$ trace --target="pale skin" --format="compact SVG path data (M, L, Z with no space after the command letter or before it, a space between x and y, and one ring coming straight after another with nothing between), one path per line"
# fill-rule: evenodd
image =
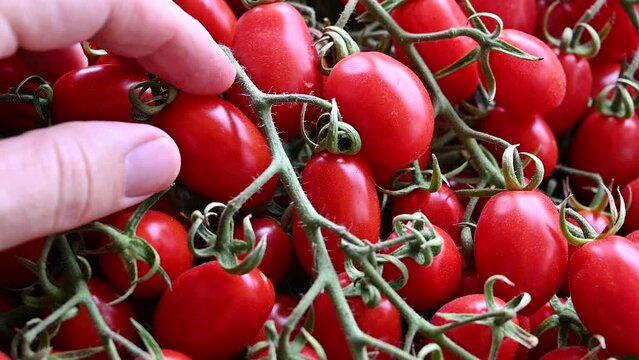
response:
M176 145L166 133L150 125L87 121L62 124L0 141L0 251L39 237L74 228L140 202L152 194L165 188L176 179L180 166L180 156ZM235 79L235 70L221 50L202 26L170 0L19 0L0 0L0 59L10 56L19 48L31 51L44 51L66 48L84 61L81 48L74 44L87 39L115 54L135 58L147 70L170 82L183 91L199 94L218 94L226 90Z

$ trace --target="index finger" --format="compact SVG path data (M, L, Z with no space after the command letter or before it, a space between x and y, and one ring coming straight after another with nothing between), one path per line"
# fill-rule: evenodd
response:
M216 94L225 91L234 81L235 71L229 60L202 25L183 11L172 0L51 0L47 1L35 0L0 0L0 59L13 54L19 47L34 51L42 51L62 48L87 39L115 54L137 59L144 68L185 91L198 94Z

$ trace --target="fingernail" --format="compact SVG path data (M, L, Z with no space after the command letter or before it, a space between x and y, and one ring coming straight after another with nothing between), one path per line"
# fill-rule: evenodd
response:
M162 190L169 186L175 179L179 170L179 153L176 145L169 137L161 137L139 145L133 149L126 155L125 162L125 195L128 197L137 197L148 196L154 193Z

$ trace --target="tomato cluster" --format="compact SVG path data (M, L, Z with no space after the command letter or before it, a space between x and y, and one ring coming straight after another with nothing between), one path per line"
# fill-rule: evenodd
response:
M635 64L628 64L639 38L627 13L636 9L620 1L573 0L553 3L543 0L490 1L406 0L387 11L363 1L355 12L375 12L377 21L364 15L346 24L360 48L343 47L355 41L342 31L333 41L332 56L318 50L327 41L313 12L299 4L265 1L248 10L223 0L175 0L180 7L204 25L214 39L227 46L242 70L235 84L222 96L207 96L178 92L175 98L163 96L169 86L139 66L136 60L110 54L91 58L88 67L63 61L47 63L26 51L0 61L0 90L9 92L34 72L51 85L53 94L48 114L53 123L93 120L136 122L139 116L136 100L162 109L146 116L150 124L168 132L180 149L182 164L177 185L147 212L129 209L100 220L95 232L77 231L68 236L82 269L78 278L72 277L62 251L51 251L43 238L0 253L0 345L9 354L11 335L31 317L55 316L69 294L86 288L92 298L58 316L40 350L63 352L98 347L116 332L115 350L124 353L150 344L131 318L147 327L166 359L259 359L284 354L279 336L289 334L289 354L305 359L395 358L385 345L410 357L438 342L446 359L462 358L461 351L481 359L555 359L639 355L639 247L639 118L633 106ZM23 102L0 102L0 134L11 137L39 126L37 110ZM278 166L278 174L254 186L272 166ZM577 199L566 200L572 212L559 205L573 189ZM338 15L311 1L321 16ZM295 101L270 102L276 94L286 94ZM224 213L200 212L209 202ZM106 353L95 352L90 359L107 358ZM258 255L261 261L245 269ZM603 39L592 38L603 29Z

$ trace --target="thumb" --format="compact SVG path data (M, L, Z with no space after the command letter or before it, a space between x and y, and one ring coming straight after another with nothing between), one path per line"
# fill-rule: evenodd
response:
M150 125L109 122L85 122L67 123L26 133L20 136L0 141L0 228L0 250L14 246L31 239L74 228L140 202L154 193L167 187L175 180L180 168L179 150L171 138L161 130Z

